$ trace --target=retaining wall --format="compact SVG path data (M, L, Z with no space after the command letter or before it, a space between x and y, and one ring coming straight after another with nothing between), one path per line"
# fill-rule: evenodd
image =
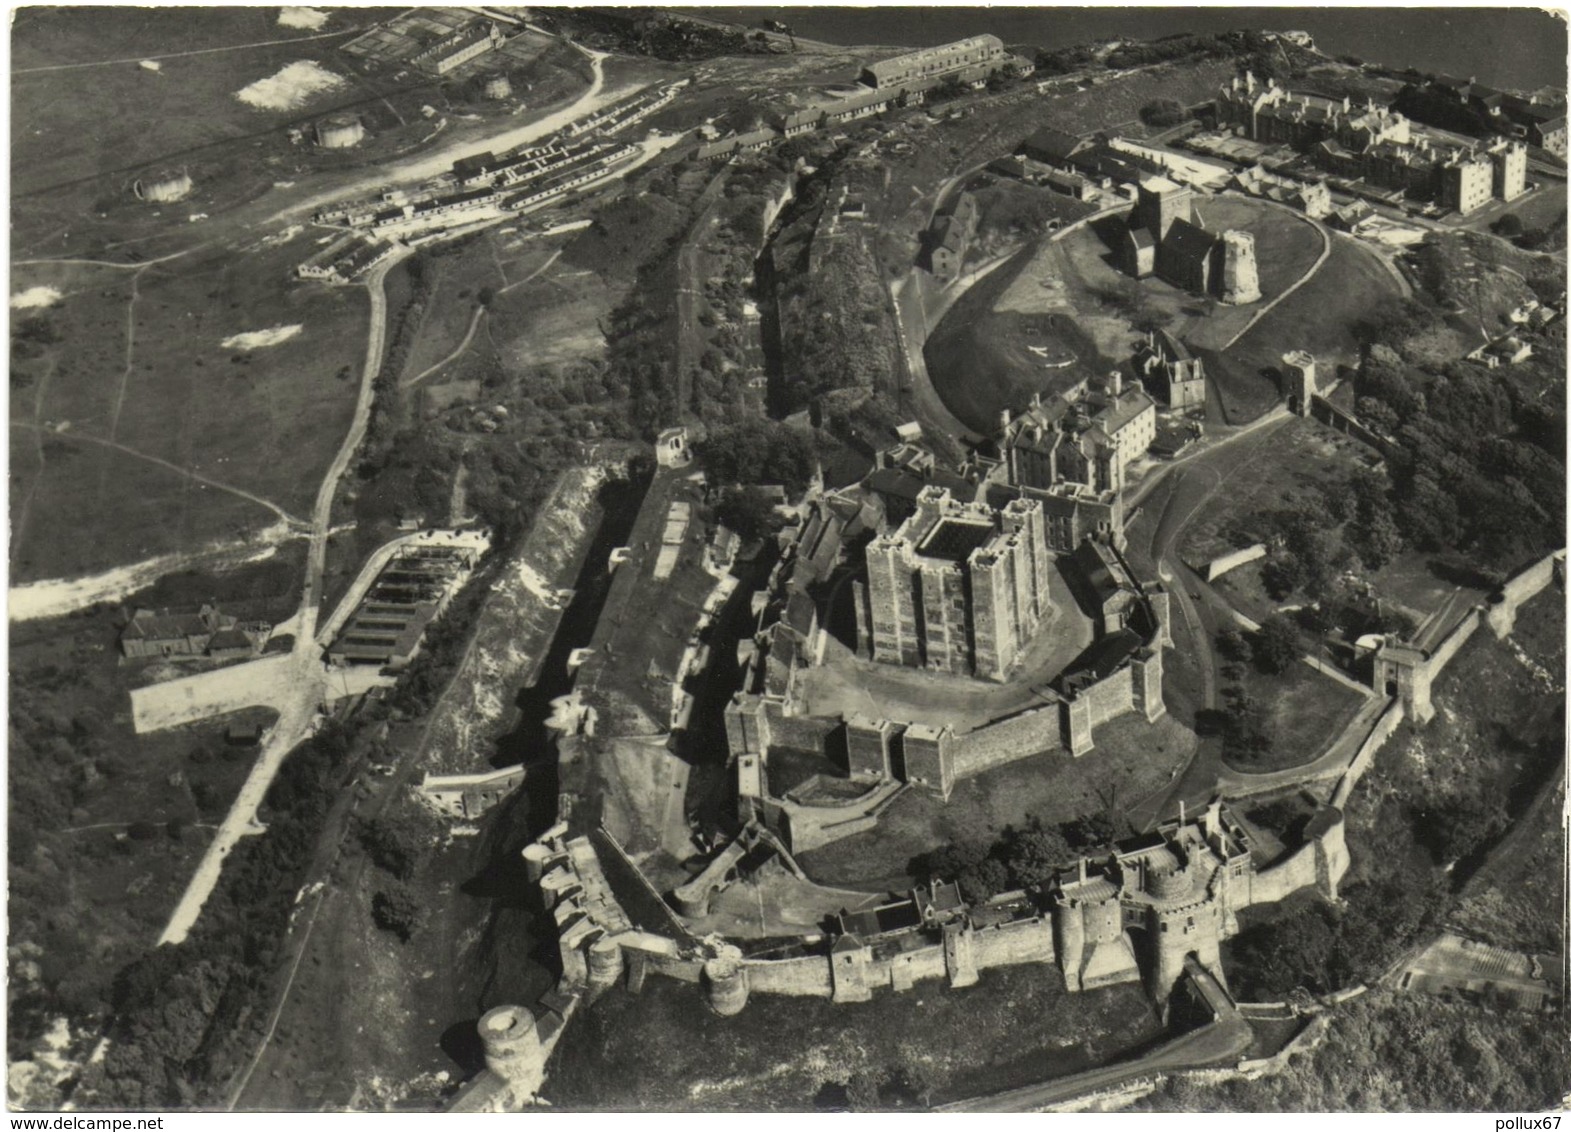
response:
M1257 543L1249 547L1217 557L1204 564L1198 572L1208 581L1212 581L1238 567L1266 556L1267 551L1263 544Z

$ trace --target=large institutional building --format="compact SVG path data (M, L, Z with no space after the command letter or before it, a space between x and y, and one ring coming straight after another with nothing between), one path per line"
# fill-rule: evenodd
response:
M1036 398L1018 415L1005 414L997 441L998 457L976 460L985 482L1009 489L1042 505L1046 540L1051 551L1068 553L1088 538L1115 545L1122 544L1123 518L1121 496L1127 466L1147 452L1156 436L1155 401L1135 382L1127 383L1117 371L1098 383L1084 383L1049 401Z
M984 503L961 503L944 488L930 485L917 496L915 512L896 530L873 539L866 551L868 575L865 593L857 590L859 624L869 633L873 660L1002 680L1013 667L1049 608L1048 581L1050 567L1041 505L1033 500L1015 498L998 511Z
M1470 212L1495 199L1510 201L1526 191L1526 147L1521 142L1503 138L1452 147L1414 136L1409 121L1400 113L1369 101L1357 106L1350 98L1336 99L1284 90L1274 82L1263 84L1247 73L1222 87L1216 101L1218 126L1237 130L1252 141L1288 145L1308 153L1316 165L1340 177L1422 197L1431 197L1460 213Z
M880 90L923 84L975 68L987 68L1001 66L1011 60L1001 40L994 35L984 34L942 45L926 48L870 64L862 72L860 81Z

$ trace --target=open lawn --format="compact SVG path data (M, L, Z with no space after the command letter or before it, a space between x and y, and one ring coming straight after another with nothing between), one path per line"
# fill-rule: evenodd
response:
M977 985L959 991L926 982L900 995L885 990L866 1003L835 1004L819 999L757 995L736 1018L720 1018L708 1011L699 988L653 976L638 996L614 989L576 1017L554 1056L544 1096L555 1108L645 1111L808 1111L846 1107L843 1085L859 1072L884 1080L904 1070L927 1085L933 1105L1069 1074L1154 1039L1161 1029L1138 984L1123 984L1070 996L1056 967L1034 964L985 971ZM886 1095L878 1107L912 1106L914 1098Z
M1355 239L1334 235L1329 259L1307 283L1271 311L1225 353L1210 349L1199 350L1226 422L1236 424L1252 420L1280 399L1279 374L1282 353L1302 348L1316 357L1321 387L1335 379L1339 365L1354 365L1359 347L1352 334L1352 325L1386 299L1399 295L1398 285L1373 253Z
M1267 675L1249 668L1242 684L1255 701L1265 706L1269 714L1268 729L1274 738L1269 750L1247 759L1233 754L1226 760L1241 771L1261 773L1304 765L1322 755L1366 701L1364 696L1301 662L1295 662L1283 674Z
M1213 558L1239 548L1243 535L1255 533L1249 524L1252 516L1290 506L1294 500L1317 492L1325 484L1341 481L1364 464L1371 450L1314 420L1295 416L1274 427L1268 457L1250 460L1247 474L1227 477L1225 490L1214 491L1186 523L1178 549L1182 559L1198 569ZM1228 537L1237 533L1239 543ZM1213 477L1207 486L1215 486Z
M1195 735L1169 715L1152 724L1132 713L1095 729L1096 749L1077 759L1060 750L1023 759L958 783L947 803L926 791L909 790L888 809L875 829L798 856L809 877L822 884L881 891L908 888L915 880L914 857L957 840L995 840L1007 826L1020 826L1034 816L1051 825L1111 809L1119 813L1167 784L1195 749Z
M54 286L64 297L39 313L60 340L12 374L13 580L68 576L171 551L183 551L308 513L321 477L348 428L363 358L367 298L362 290L295 283L288 274L305 240L296 239L239 253L200 250L168 262L120 272L55 264L14 269L13 287Z

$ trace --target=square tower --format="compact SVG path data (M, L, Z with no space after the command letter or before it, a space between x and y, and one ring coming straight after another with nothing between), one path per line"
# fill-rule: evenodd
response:
M1146 229L1157 244L1165 239L1173 223L1178 220L1191 221L1193 190L1164 177L1149 177L1140 182L1138 188L1138 201L1135 215L1138 221L1135 226Z

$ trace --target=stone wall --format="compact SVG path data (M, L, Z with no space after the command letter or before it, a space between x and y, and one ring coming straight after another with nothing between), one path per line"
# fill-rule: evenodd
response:
M1478 610L1470 610L1458 624L1441 642L1432 652L1425 665L1430 682L1439 675L1460 649L1478 628L1482 617Z
M1062 705L1065 744L1072 754L1079 755L1091 750L1093 745L1092 731L1095 727L1133 709L1133 689L1131 665L1125 664L1102 680L1079 689L1073 698Z
M1563 576L1565 551L1562 549L1546 556L1508 580L1497 595L1492 595L1486 611L1489 624L1498 637L1504 637L1513 630L1516 613L1520 606L1535 596L1554 581L1557 575Z
M1197 571L1208 581L1212 581L1238 567L1266 556L1267 550L1263 544L1257 543L1251 546L1219 556L1202 565Z
M814 955L782 960L744 960L750 989L762 993L829 998L832 993L828 956Z
M1059 709L1056 704L1023 713L957 736L953 744L953 775L958 781L1019 759L1062 749L1063 745Z
M1383 455L1389 455L1390 443L1366 426L1353 415L1317 393L1310 397L1308 414L1321 423L1366 445Z
M1331 800L1332 804L1341 807L1345 806L1351 793L1372 762L1375 754L1406 718L1406 710L1400 700L1393 700L1376 721L1335 788Z
M977 966L981 969L1037 962L1052 963L1056 961L1051 917L1044 916L1036 919L1012 922L994 927L977 929L974 934L974 950Z

